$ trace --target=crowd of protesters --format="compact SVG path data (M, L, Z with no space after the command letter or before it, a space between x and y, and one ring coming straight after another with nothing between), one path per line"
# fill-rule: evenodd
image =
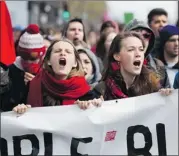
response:
M91 104L97 107L101 105L103 101L117 99L126 98L144 95L156 92L160 92L165 96L171 94L173 89L179 88L179 72L178 74L179 64L178 60L179 52L179 28L178 23L171 25L168 22L168 13L163 9L157 8L150 11L148 15L148 22L146 23L137 19L133 19L127 24L120 27L113 21L106 21L102 24L98 34L95 30L90 30L87 34L82 20L78 18L71 19L61 32L45 31L36 24L30 24L27 28L23 29L19 27L14 28L14 44L16 52L16 61L8 67L0 61L1 74L0 89L1 111L14 111L18 113L23 113L31 107L62 106L76 104L82 109L87 109Z

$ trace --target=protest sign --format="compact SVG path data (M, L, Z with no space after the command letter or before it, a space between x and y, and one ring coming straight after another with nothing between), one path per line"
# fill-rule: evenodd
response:
M35 108L29 109L24 115L18 115L13 112L1 113L1 155L5 156L10 155L36 155L34 156L41 155L49 156L56 155L74 155L78 154L85 155L85 154L92 155L178 155L178 90L176 90L169 96L163 96L159 93L156 93L137 97L118 100L107 101L103 103L101 108L92 107L86 111L82 110L76 106L65 106L53 107Z

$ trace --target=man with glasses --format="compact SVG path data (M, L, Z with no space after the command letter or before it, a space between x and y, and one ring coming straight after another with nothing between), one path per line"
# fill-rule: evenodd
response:
M179 69L179 63L178 59L179 55L179 28L175 26L171 25L166 25L168 26L163 27L160 32L160 46L158 56L159 59L164 63L167 70L167 72L169 76L170 83L173 87L174 78Z
M162 78L161 85L163 88L170 87L167 73L164 65L161 61L156 58L153 58L151 54L152 51L154 47L155 41L155 35L151 28L145 22L134 19L129 22L124 29L124 31L135 31L141 33L145 42L146 47L145 48L145 60L144 64L145 64L151 69L158 73Z

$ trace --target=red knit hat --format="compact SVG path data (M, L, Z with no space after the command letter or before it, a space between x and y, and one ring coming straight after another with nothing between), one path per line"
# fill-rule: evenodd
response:
M20 38L18 46L18 53L23 59L28 60L34 60L42 57L45 53L45 49L44 40L42 36L39 32L39 28L38 25L34 24L30 24L27 28L26 31Z

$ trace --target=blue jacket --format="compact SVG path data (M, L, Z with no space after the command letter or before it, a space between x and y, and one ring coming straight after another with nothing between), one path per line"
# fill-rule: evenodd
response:
M174 84L174 86L173 84L174 89L179 89L179 72L178 72L175 77Z

